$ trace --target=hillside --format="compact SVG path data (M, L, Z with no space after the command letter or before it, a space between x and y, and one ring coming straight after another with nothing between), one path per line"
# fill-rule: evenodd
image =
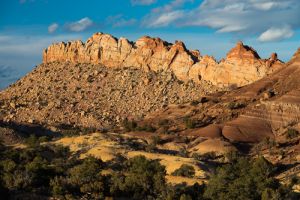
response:
M100 178L102 183L109 180L110 191L102 191L103 194L117 196L132 196L130 192L118 185L123 179L115 181L115 173L121 173L123 178L128 176L127 165L132 161L156 164L163 175L156 181L162 181L174 190L190 188L192 195L197 191L204 195L203 188L206 183L210 188L219 167L236 165L243 171L244 163L255 172L257 162L273 170L272 174L258 175L262 177L267 176L279 184L271 187L277 191L281 184L288 188L278 194L289 196L297 189L297 182L289 184L300 172L300 105L300 80L300 48L288 63L282 63L274 52L269 59L262 59L254 49L239 42L230 50L225 58L218 62L212 57L200 55L199 51L189 51L181 41L172 44L157 38L143 37L135 42L130 42L123 38L117 39L108 34L96 33L85 43L78 41L54 44L45 49L42 64L38 65L34 70L0 93L0 138L8 149L3 153L11 161L13 154L5 152L10 151L26 152L34 151L40 156L32 161L25 160L31 165L48 160L51 165L59 168L60 162L48 155L52 154L67 159L68 166L64 167L69 173L56 172L55 178L49 175L45 188L52 188L52 194L48 192L39 192L35 194L61 195L55 186L67 188L64 195L74 195L68 186L54 185L67 183L80 188L79 196L85 194L85 190L71 181L73 175L77 177L76 168L84 167L82 174L87 173L85 162L95 162L93 166L102 160L101 175L93 175L92 180ZM10 185L13 181L3 179L7 187L16 187ZM244 176L249 178L249 174L237 173L237 177ZM13 176L10 171L5 171L7 177ZM125 193L113 191L114 186ZM260 196L262 192L257 189L255 195ZM0 162L6 168L5 159ZM65 178L56 178L61 173ZM23 161L17 166L23 168ZM215 188L209 198L215 194ZM25 171L32 169L26 166ZM246 157L234 158L241 155ZM46 159L40 161L41 156Z
M43 63L37 67L30 73L5 90L1 91L0 100L1 109L0 116L1 120L7 123L28 124L38 124L54 130L53 127L76 126L100 129L109 129L120 124L125 118L139 120L149 113L173 104L181 104L198 100L202 97L220 91L226 91L241 85L248 84L282 68L284 64L273 53L270 59L261 59L255 50L240 42L228 53L226 58L218 62L212 57L200 55L199 51L193 51L187 50L183 42L176 41L175 45L157 38L143 37L135 42L131 42L123 38L117 39L108 34L96 33L84 43L77 41L54 44L44 50ZM230 112L220 116L225 119L235 117L235 114L230 117Z

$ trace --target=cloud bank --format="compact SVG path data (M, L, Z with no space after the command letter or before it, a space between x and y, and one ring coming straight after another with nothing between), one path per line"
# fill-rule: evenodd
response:
M205 0L201 3L197 3L192 0L172 0L167 4L152 10L148 15L147 14L141 24L149 28L164 27L171 25L181 27L198 27L208 27L216 30L216 32L223 33L235 33L243 35L256 35L259 41L267 42L285 39L292 37L294 30L300 28L300 0L214 0ZM194 8L188 9L184 8L184 3L191 3L195 4Z

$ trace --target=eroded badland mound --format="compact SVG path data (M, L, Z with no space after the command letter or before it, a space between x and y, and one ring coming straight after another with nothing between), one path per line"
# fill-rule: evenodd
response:
M37 125L55 132L66 127L80 127L115 130L123 126L122 121L127 118L131 124L131 120L138 121L130 130L135 137L146 138L151 136L143 131L151 131L157 134L168 135L170 141L175 141L171 150L178 151L176 137L182 143L183 138L189 138L187 148L189 152L203 153L213 151L223 153L229 149L249 150L247 146L269 139L281 141L283 145L288 145L293 156L299 152L299 136L293 138L291 146L286 143L285 136L288 129L299 130L298 124L300 115L299 98L300 52L296 53L289 63L284 64L277 58L277 54L273 53L269 59L261 59L256 51L239 41L219 63L211 56L202 56L199 51L188 50L182 42L168 43L158 38L142 37L135 42L131 42L123 38L117 39L108 34L96 33L84 43L79 41L54 44L47 48L43 54L43 63L37 67L30 73L2 92L0 96L0 119L5 125L14 124L31 127Z

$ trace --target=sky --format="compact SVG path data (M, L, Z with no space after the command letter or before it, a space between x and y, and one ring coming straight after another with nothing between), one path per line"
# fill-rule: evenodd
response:
M145 35L153 37L159 37L169 42L180 40L184 42L189 49L199 49L202 55L208 54L220 59L240 40L257 50L261 57L268 58L272 52L277 52L281 60L288 61L300 45L300 0L108 0L0 0L0 89L5 87L30 71L42 61L42 50L54 42L73 40L79 39L85 42L94 32L102 32L111 34L117 37L125 37L133 41Z

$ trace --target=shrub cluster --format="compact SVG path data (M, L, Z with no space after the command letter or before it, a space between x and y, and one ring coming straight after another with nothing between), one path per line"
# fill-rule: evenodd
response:
M74 155L70 153L69 149L59 146L55 146L44 144L37 142L32 145L30 141L27 148L17 149L0 145L0 185L1 199L13 199L17 196L28 197L24 195L36 195L42 198L54 197L57 199L104 199L109 196L115 199L164 199L168 200L195 199L220 200L227 199L247 199L251 200L262 199L299 199L299 195L297 196L291 189L293 184L286 186L280 184L279 181L273 178L275 170L274 166L262 157L254 160L244 157L234 156L230 156L228 163L220 166L214 175L210 179L207 185L198 185L188 186L184 184L174 186L167 184L165 179L166 173L165 167L160 164L158 160L151 160L147 159L143 156L139 156L128 159L119 156L115 160L105 163L100 160L93 157L87 157L84 159L79 159ZM194 168L187 165L183 165L172 174L177 175L191 177L195 174ZM114 171L111 173L104 173L109 169ZM294 183L298 181L291 181Z
M297 130L290 128L286 131L286 138L289 139L293 139L299 136L299 132Z
M185 164L182 164L180 168L175 170L172 174L172 175L176 176L180 176L192 178L195 174L195 170L193 166Z
M262 157L253 160L243 157L231 156L229 163L221 167L217 170L216 174L211 177L209 181L206 189L204 193L204 197L208 199L214 200L229 199L260 199L264 200L275 199L296 199L300 197L293 193L291 187L281 185L277 179L273 178L275 170L274 166Z
M140 126L137 124L138 123L132 120L128 120L127 117L123 122L122 124L124 128L127 132L134 131L138 131L155 132L156 130L156 128L151 125L147 124L143 125L144 126Z
M244 103L236 102L230 102L227 106L228 108L232 110L236 109L240 109L245 107L246 105Z

